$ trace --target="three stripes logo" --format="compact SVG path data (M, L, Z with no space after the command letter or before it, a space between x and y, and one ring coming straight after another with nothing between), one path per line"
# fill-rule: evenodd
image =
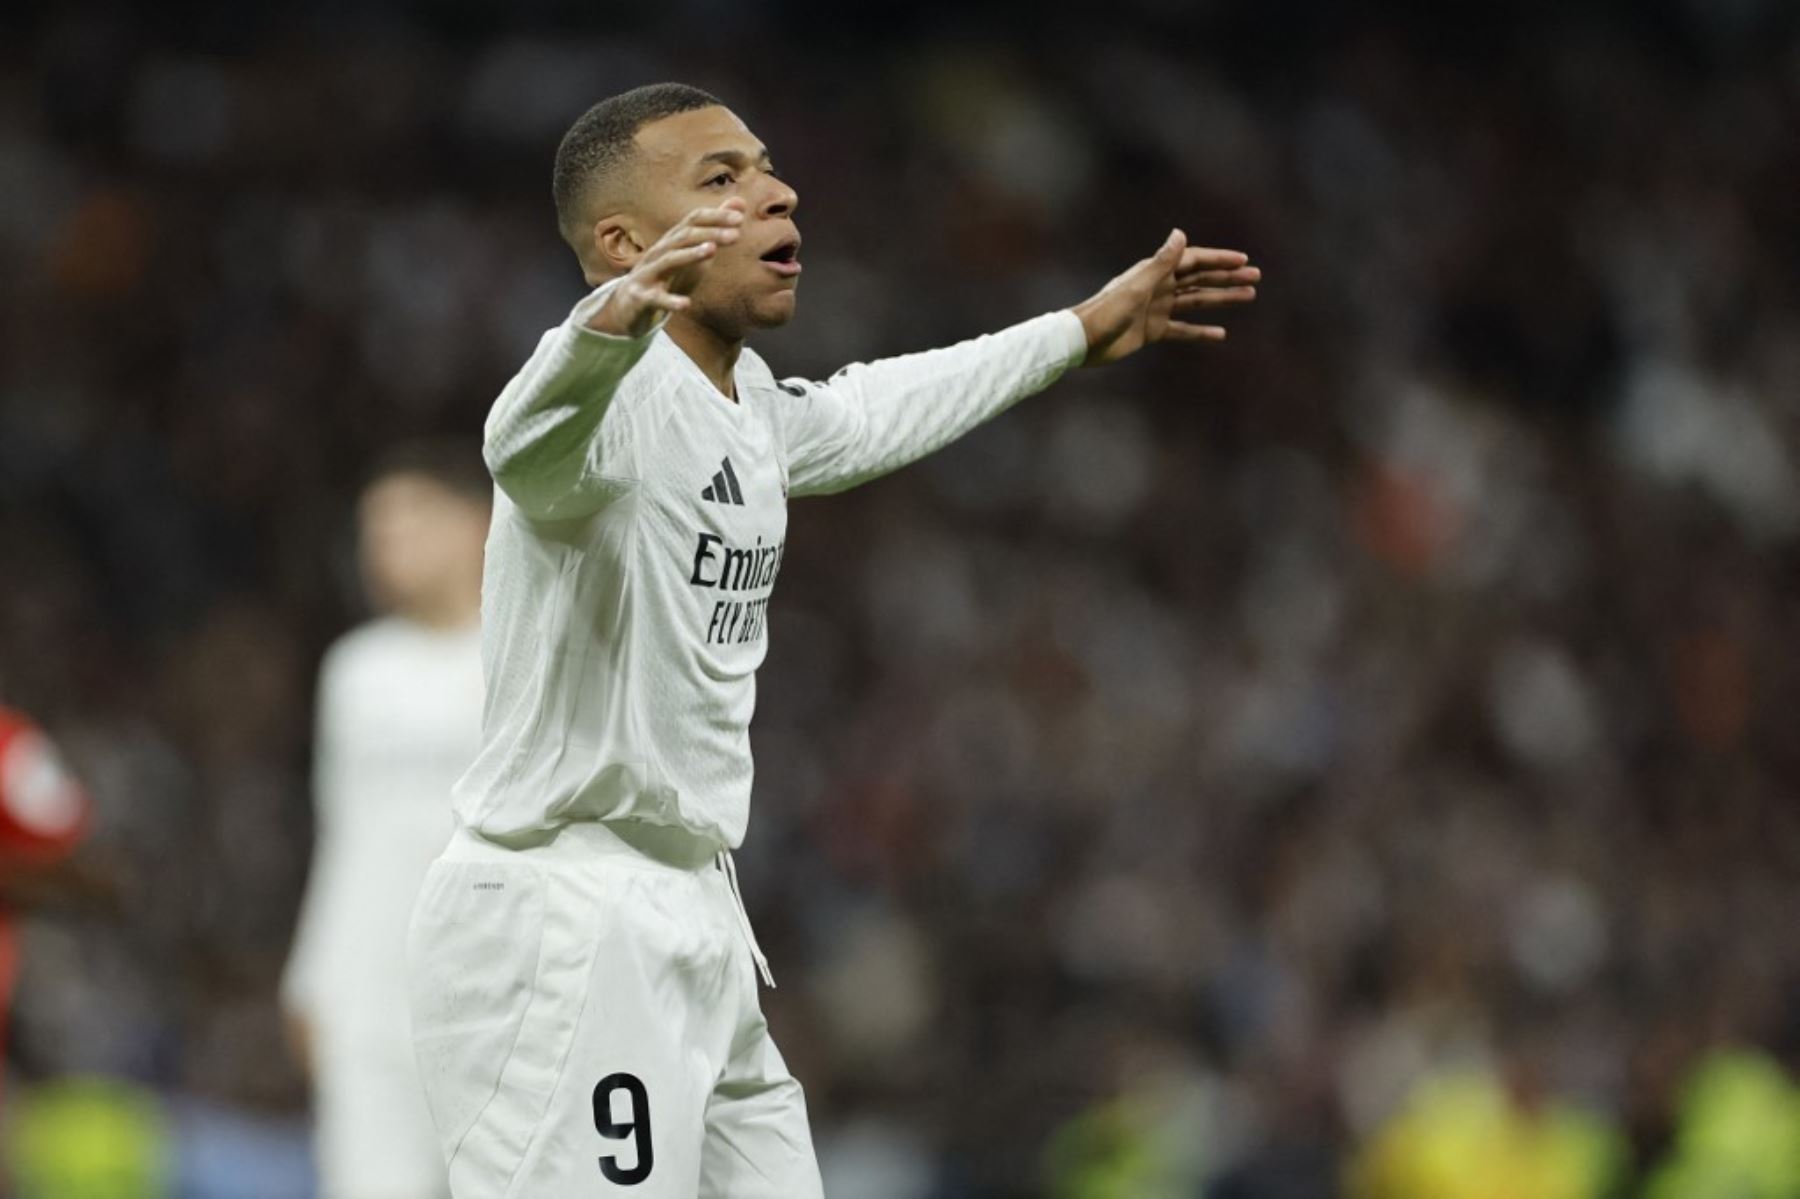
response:
M743 498L737 477L728 457L723 460L721 468L713 477L711 484L701 492L701 499L724 504L732 504L743 506L745 502Z

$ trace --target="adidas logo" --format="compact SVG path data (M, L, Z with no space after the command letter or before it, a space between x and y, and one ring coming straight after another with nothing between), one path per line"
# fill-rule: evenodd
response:
M724 504L735 504L743 507L745 502L742 495L738 480L728 457L722 461L721 470L714 475L711 484L701 492L701 499Z

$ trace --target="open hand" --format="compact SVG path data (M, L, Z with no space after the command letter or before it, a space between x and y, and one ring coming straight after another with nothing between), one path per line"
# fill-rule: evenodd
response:
M1121 359L1147 344L1160 341L1213 342L1225 340L1226 331L1222 326L1192 323L1190 316L1254 301L1261 272L1239 251L1187 246L1184 232L1174 229L1158 251L1114 278L1097 294L1072 309L1081 320L1088 339L1088 352L1084 365L1100 365Z
M661 313L681 312L691 304L690 295L719 247L736 241L745 213L744 200L733 198L720 206L692 210L647 249L587 324L590 329L615 336L640 337L649 332Z

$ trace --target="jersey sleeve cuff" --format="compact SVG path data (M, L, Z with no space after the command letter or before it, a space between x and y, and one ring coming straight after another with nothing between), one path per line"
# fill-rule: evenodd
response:
M639 337L633 337L609 334L591 328L588 324L622 280L614 279L601 284L576 303L565 323L565 328L572 342L607 347L620 351L634 346L641 351L665 325L670 313L661 310L648 331Z
M1043 320L1050 323L1055 344L1060 353L1059 363L1064 370L1080 366L1085 362L1088 350L1087 334L1080 318L1072 309L1064 309L1046 315Z

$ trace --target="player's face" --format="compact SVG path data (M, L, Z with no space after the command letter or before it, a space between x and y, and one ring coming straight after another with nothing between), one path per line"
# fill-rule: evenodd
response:
M646 124L637 134L640 195L645 217L658 236L694 208L717 206L736 196L747 206L740 239L716 253L693 294L694 318L737 340L752 330L782 325L793 317L799 273L799 232L794 221L798 193L775 173L768 151L735 114L722 107L706 107Z
M487 520L483 507L424 475L402 472L380 478L365 491L359 505L360 555L365 582L378 609L407 616L442 609L447 594L465 585L472 574L479 576Z

